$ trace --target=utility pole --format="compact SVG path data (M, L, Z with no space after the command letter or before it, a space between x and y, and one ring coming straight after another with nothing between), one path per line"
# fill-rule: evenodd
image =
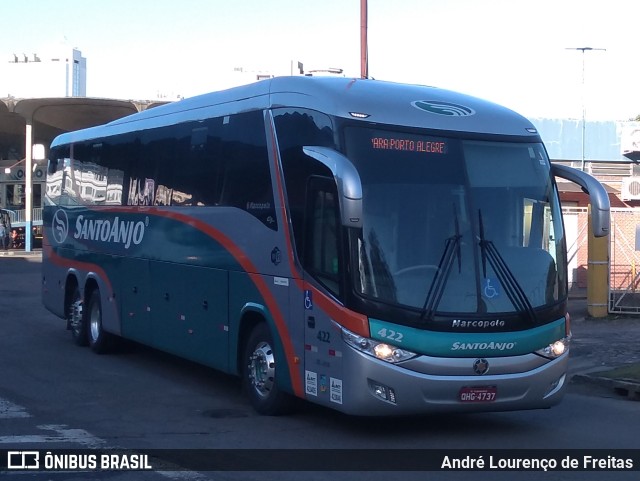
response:
M588 238L587 301L588 313L593 317L598 318L605 317L608 313L608 294L609 266L608 247L609 249L609 236L597 238L593 235L593 231L591 227L592 218L591 211L591 206L589 206L588 225ZM585 81L585 52L590 51L604 51L607 49L587 47L580 47L576 48L568 48L568 50L576 50L582 52L582 171L585 171L586 104Z
M368 35L367 31L368 27L368 9L367 0L360 0L360 10L361 50L361 78L365 79L369 77L368 70Z
M582 155L581 170L585 172L585 149L586 127L586 105L585 82L585 51L607 51L603 48L583 47L575 47L573 48L567 48L567 50L574 50L582 52L582 81L581 79L582 87L582 133Z

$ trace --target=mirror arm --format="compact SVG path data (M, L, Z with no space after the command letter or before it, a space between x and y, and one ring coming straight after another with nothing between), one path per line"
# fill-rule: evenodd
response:
M555 176L560 177L575 183L582 187L589 195L591 206L593 236L597 237L608 236L610 229L610 203L608 194L602 184L592 176L580 170L560 164L551 164L551 173Z
M339 195L339 202L341 213L341 221L344 226L349 227L362 228L362 186L358 171L347 157L333 149L325 147L313 146L304 146L303 151L306 155L318 161L330 169L336 182Z

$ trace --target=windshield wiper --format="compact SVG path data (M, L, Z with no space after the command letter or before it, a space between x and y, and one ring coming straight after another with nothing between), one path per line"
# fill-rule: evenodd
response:
M454 205L454 212L455 234L446 239L445 249L438 264L436 272L432 281L423 306L420 316L421 321L425 319L431 320L435 311L441 300L453 265L454 257L457 257L458 271L461 272L461 256L460 241L462 236L460 233L458 217Z
M508 298L518 313L526 315L529 319L531 323L535 325L537 321L535 312L528 298L511 270L495 246L493 242L485 238L483 221L481 212L479 209L479 231L480 239L479 244L481 252L483 275L486 280L487 276L487 260L504 288Z

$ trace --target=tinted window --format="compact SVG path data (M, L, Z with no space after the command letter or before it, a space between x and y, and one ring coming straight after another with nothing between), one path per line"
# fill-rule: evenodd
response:
M305 155L303 151L303 146L319 146L335 148L334 134L330 118L324 114L318 112L307 110L280 109L275 112L275 123L276 127L288 202L295 242L299 258L302 258L306 189L310 178L315 175L333 178L328 168L317 161Z
M304 263L307 270L336 296L340 296L340 233L339 210L335 180L331 178L312 177L309 183L308 189L307 210L308 214L307 225L307 236L305 240L305 254Z
M52 151L48 179L48 195L54 199L63 193L70 200L66 202L92 205L231 206L246 210L272 229L277 228L263 116L262 112L257 111L238 115L222 117L199 122L189 122L76 144L72 150L60 148Z

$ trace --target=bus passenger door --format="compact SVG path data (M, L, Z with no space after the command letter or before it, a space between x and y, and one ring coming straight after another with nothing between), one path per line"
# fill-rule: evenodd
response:
M343 263L340 252L340 242L341 228L337 189L334 179L322 177L312 177L308 183L305 213L305 234L303 263L305 272L304 292L305 326L305 391L307 399L321 404L342 403L342 373L340 332L335 327L327 308L332 303L339 303L342 294L341 267Z

